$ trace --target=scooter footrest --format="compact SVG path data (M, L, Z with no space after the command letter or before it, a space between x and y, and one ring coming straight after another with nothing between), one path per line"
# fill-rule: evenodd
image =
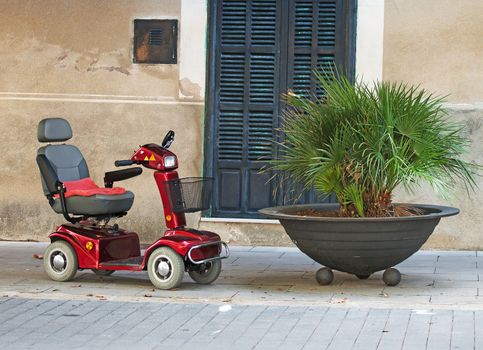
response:
M141 265L143 258L143 256L139 256L137 257L133 257L125 259L115 260L104 262L100 265L105 266L137 266Z

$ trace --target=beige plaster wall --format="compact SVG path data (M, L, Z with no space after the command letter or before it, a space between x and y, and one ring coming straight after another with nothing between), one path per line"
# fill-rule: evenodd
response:
M178 133L172 148L181 159L180 175L185 176L197 176L201 168L202 121L203 103L185 96L182 102L178 101L179 91L179 65L137 65L132 63L133 20L137 18L180 18L181 0L125 0L107 1L87 0L1 1L0 4L0 71L0 158L0 239L26 239L45 240L56 224L63 222L63 218L52 211L42 194L35 156L39 144L36 139L37 122L45 116L64 116L70 121L74 131L72 142L81 149L90 167L92 178L101 184L105 171L114 169L113 160L128 158L140 143L160 142L167 130L172 129ZM134 206L127 217L120 219L119 223L140 232L142 241L151 241L163 231L162 208L151 172L145 169L144 175L122 183L136 194ZM190 217L191 224L197 225L197 217Z
M384 34L383 80L402 81L417 84L439 95L447 95L449 117L463 124L472 143L467 159L483 165L483 2L471 0L385 0ZM456 188L450 200L444 200L438 196L428 187L424 186L414 194L406 194L400 191L396 199L402 201L451 205L460 208L461 212L457 217L443 219L424 247L428 248L451 249L483 249L483 217L480 212L483 205L483 178L479 177L478 182L480 189L468 196L463 188Z
M463 185L454 189L449 198L445 200L439 196L428 186L423 186L410 195L399 190L395 198L397 201L413 203L432 203L453 206L460 209L460 214L456 216L442 219L435 231L424 247L434 249L483 249L483 215L481 215L483 204L483 173L477 180L479 188L474 192L467 193ZM476 104L463 106L459 105L451 105L447 107L450 117L463 125L466 133L471 142L467 159L483 166L483 104Z
M386 0L385 5L383 75L384 80L401 80L420 85L439 94L449 95L448 102L483 102L483 1L475 0Z
M230 222L230 220L224 221L212 221L203 219L199 224L199 229L207 230L218 233L224 241L231 245L262 246L294 246L294 245L282 227L278 222L274 223L263 223L262 220L253 220L253 222L245 221L241 220L237 222L237 220Z
M96 94L142 96L178 96L178 65L142 65L132 64L132 53L133 19L138 18L178 18L180 13L180 0L141 0L135 1L125 0L107 1L85 0L48 0L42 1L34 0L12 1L0 1L0 11L3 15L0 24L0 92L72 93L79 94Z
M25 239L46 240L49 232L64 219L51 210L41 192L39 175L35 162L37 122L44 116L65 116L71 121L74 131L73 142L82 150L90 166L92 178L101 183L104 171L113 170L113 160L128 157L137 145L147 142L158 142L169 128L177 130L177 138L172 147L181 160L181 176L198 175L202 166L203 69L202 51L195 59L182 47L190 44L180 16L189 16L190 27L198 28L196 40L204 40L203 17L185 7L195 3L200 12L205 8L203 0L119 0L113 1L77 0L5 1L0 2L0 90L0 163L0 239ZM481 2L472 0L446 1L385 0L384 12L383 78L421 83L427 88L443 94L451 93L451 117L464 122L473 141L469 159L483 164L483 120L482 50L480 37L483 21L476 16L483 14ZM132 27L134 18L180 18L180 65L132 65ZM483 196L480 190L469 198L457 191L451 203L462 209L462 215L444 220L428 243L426 248L463 249L483 249L481 209ZM125 186L137 193L131 213L118 222L141 233L141 239L148 243L162 232L161 205L150 172L146 171L142 176L124 182ZM248 223L198 222L199 215L189 216L190 225L218 231L229 243L255 245L292 245L278 224ZM414 195L399 194L398 199L419 202L446 203L424 187Z
M201 166L201 159L198 147L188 146L201 144L201 122L202 110L199 106L150 104L29 101L22 101L21 107L19 101L0 101L1 121L2 130L10 130L2 135L2 146L8 145L8 152L2 152L0 172L0 239L28 239L45 240L56 224L62 223L64 219L52 211L42 193L35 157L36 151L39 145L36 141L36 125L43 116L67 116L75 133L71 141L82 151L90 167L91 177L97 182L102 184L104 172L115 169L113 165L114 159L127 159L139 144L160 141L170 127L179 132L172 149L182 161L179 171L184 176L197 175ZM153 240L163 228L162 207L151 170L146 169L141 176L126 181L121 185L133 191L136 195L133 207L126 217L119 219L119 223L141 233L144 241ZM181 129L181 125L191 125Z

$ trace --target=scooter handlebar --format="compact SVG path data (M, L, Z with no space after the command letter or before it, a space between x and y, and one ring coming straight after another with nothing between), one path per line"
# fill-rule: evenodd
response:
M127 166L133 165L135 163L131 160L116 160L114 163L114 164L116 167Z

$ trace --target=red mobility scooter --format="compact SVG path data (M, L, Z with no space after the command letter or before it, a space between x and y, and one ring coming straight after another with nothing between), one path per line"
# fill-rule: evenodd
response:
M37 161L40 171L44 193L54 211L64 216L68 223L60 225L50 236L51 242L44 255L44 267L49 277L56 281L67 281L73 279L77 270L92 269L97 275L109 275L118 270L147 271L152 284L159 289L171 289L180 286L185 270L196 283L209 284L217 279L221 271L221 259L228 257L229 249L216 233L186 228L185 213L208 209L212 178L178 178L177 170L178 165L177 156L168 150L174 139L174 131L169 131L161 145L149 144L140 147L129 160L117 160L115 166L127 166L138 164L154 171L154 177L161 196L167 229L162 237L148 247L142 256L137 233L119 228L117 224L109 225L110 220L126 215L133 203L134 194L120 187L113 187L113 183L142 174L141 166L106 173L104 179L105 188L100 188L90 179L87 165L80 151L74 145L60 144L49 144L52 142L64 142L72 137L72 131L68 122L61 118L46 118L38 124L38 141L49 143L38 150Z

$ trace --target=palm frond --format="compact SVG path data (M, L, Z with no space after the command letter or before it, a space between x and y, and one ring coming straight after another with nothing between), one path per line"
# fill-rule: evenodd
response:
M335 68L314 72L323 97L300 96L290 92L284 96L288 107L283 113L281 127L280 157L270 163L270 169L288 173L292 183L301 183L305 189L314 188L322 194L334 193L344 209L353 208L358 217L379 212L374 206L390 205L391 192L400 184L408 191L412 191L422 182L426 182L444 196L448 196L458 183L463 183L469 192L476 187L475 179L482 167L463 160L469 145L461 125L448 119L447 114L443 107L443 98L433 95L422 88L404 83L378 82L370 86L362 83L351 83L348 77Z

